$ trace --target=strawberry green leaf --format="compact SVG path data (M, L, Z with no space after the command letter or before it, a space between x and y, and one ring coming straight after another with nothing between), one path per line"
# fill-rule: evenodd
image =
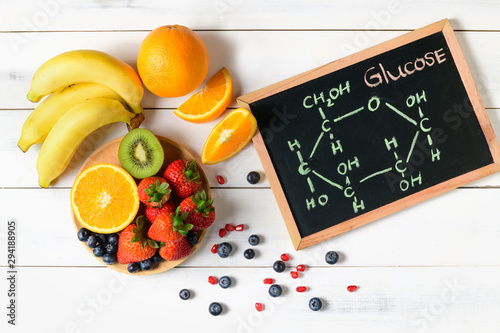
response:
M200 178L199 172L197 170L197 166L195 161L186 161L186 168L183 170L184 174L189 182L194 182L199 184L202 182L198 179Z
M148 202L153 202L160 203L159 207L161 208L161 204L164 197L170 193L171 193L171 189L169 188L169 184L165 182L160 184L160 180L156 180L156 182L152 184L146 189L144 189L144 191L149 197L147 201Z
M208 214L215 211L215 210L213 206L206 208L203 210L198 212L202 214L202 216L207 217L210 215Z
M178 232L182 235L185 236L187 233L193 226L192 224L184 224L184 221L187 217L189 213L185 212L180 215L179 216L180 211L180 207L177 207L175 214L175 216L172 212L171 216L173 221L172 222L173 230Z
M192 202L196 205L195 212L200 213L205 217L209 217L208 216L209 213L214 211L214 207L212 206L213 202L213 199L208 199L206 193L203 189L202 191L197 193L191 197Z
M149 202L161 202L162 198L163 198L163 194L161 193L155 193L146 201Z
M147 243L153 248L159 248L158 243L151 239L147 239Z
M131 243L135 243L141 240L141 238L142 238L140 233L136 233L131 240Z
M142 230L144 226L144 216L140 215L142 216L139 216L136 220L136 224L140 231L141 230Z

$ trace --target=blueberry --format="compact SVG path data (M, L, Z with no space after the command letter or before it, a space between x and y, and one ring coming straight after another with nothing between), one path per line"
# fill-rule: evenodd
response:
M98 244L93 250L93 252L94 256L98 257L102 257L105 253L105 249L103 245L102 244Z
M83 242L86 242L91 234L91 233L88 229L84 228L81 228L78 232L78 234L77 235L79 240Z
M105 245L108 241L108 235L104 234L96 234L96 235L98 238L98 242L101 244Z
M110 265L114 264L117 260L117 258L116 254L105 253L102 258L105 264Z
M130 263L127 268L129 273L136 273L140 271L141 269L141 267L139 263L137 262L133 263Z
M255 254L254 250L252 249L248 249L244 251L244 256L246 259L250 259L254 258Z
M151 259L154 261L152 262L159 263L164 260L163 259L160 255L158 251L157 251L153 257Z
M189 290L187 289L183 289L179 292L179 296L182 300L186 300L190 298L191 294Z
M270 296L274 297L278 297L282 294L282 290L281 286L277 284L274 284L270 286L269 291Z
M286 266L284 262L280 260L278 260L273 264L273 268L276 272L280 273L283 272L286 268Z
M112 254L116 254L118 250L118 244L111 244L109 243L105 245L106 254L107 253Z
M191 230L192 231L189 231L186 237L187 240L190 245L193 246L197 244L198 244L199 240L197 235Z
M320 299L316 297L314 297L310 299L309 304L309 308L314 311L317 311L321 309L322 305L322 303Z
M217 316L221 314L223 309L221 304L217 302L214 302L209 305L209 313L213 315L213 316Z
M227 276L224 276L219 279L219 286L225 289L231 286L232 282L231 278Z
M115 233L108 235L108 241L107 239L108 244L112 244L113 245L118 244L119 239L119 235Z
M140 268L144 271L148 271L152 269L154 264L153 260L151 258L140 262Z
M328 264L332 265L335 264L339 260L339 256L337 252L333 251L328 251L325 256L325 260Z
M254 234L254 235L249 236L248 241L250 245L255 246L259 244L260 240L259 236L258 236Z
M260 180L260 175L259 173L255 171L252 171L248 173L247 177L247 181L251 184L257 184Z
M218 255L222 258L227 258L231 252L232 250L232 245L226 242L223 242L218 245L217 251Z
M98 240L97 236L93 235L90 235L87 240L87 246L90 248L95 248L98 242Z

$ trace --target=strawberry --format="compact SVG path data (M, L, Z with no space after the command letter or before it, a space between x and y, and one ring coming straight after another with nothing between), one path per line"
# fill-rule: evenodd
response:
M197 169L197 165L195 161L175 160L167 167L163 175L165 179L169 182L173 191L174 195L179 198L183 199L192 195L199 189L201 183L199 171L198 173Z
M156 252L158 247L157 243L150 239L145 234L144 221L144 217L141 216L136 219L136 222L129 225L120 233L118 245L117 259L119 263L124 264L143 261L152 257Z
M138 194L141 202L145 204L150 207L155 207L160 208L170 199L171 193L171 189L169 188L169 184L164 178L160 177L147 177L140 182L138 186Z
M214 199L208 199L205 191L204 190L190 197L186 198L180 203L179 208L182 213L188 213L186 220L186 222L193 225L193 230L197 231L205 229L212 225L215 219L215 213L214 208L212 205Z
M170 200L164 204L163 207L159 208L151 207L147 207L145 211L145 214L148 220L153 224L155 219L160 213L164 213L168 215L175 212L176 208L176 205L174 201Z
M187 233L193 226L192 224L184 224L184 220L185 220L188 214L183 212L180 216L180 211L178 206L175 213L167 214L161 213L156 217L155 222L149 229L148 236L152 239L161 242L173 242L178 241L186 235Z
M191 248L186 238L182 237L179 241L173 242L167 242L164 246L160 248L159 253L162 258L168 261L174 261L189 255L191 252Z

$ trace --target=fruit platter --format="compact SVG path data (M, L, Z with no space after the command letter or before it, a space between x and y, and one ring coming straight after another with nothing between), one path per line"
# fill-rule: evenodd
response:
M121 263L116 258L116 253L120 250L120 240L125 232L130 232L132 224L139 225L138 219L142 220L141 224L150 224L150 220L156 221L157 217L150 214L163 215L149 212L161 209L151 207L141 202L132 223L122 230L110 233L93 232L85 228L75 214L75 207L72 207L72 215L74 226L78 234L78 238L86 249L99 261L114 270L124 273L138 275L146 275L155 274L166 271L180 264L194 253L206 233L206 228L196 228L188 232L182 240L186 239L190 249L179 255L175 254L170 254L169 260L164 260L160 254L161 245L156 249L149 249L154 255L140 262L133 259L121 261L131 261L127 263ZM175 161L180 161L196 164L196 172L200 175L197 179L198 186L197 193L204 193L209 199L211 196L209 184L205 174L199 165L197 165L194 156L183 146L165 137L156 136L164 152L163 163L154 177L141 178L133 178L134 182L140 187L141 182L153 178L161 179L168 167ZM124 137L119 137L103 145L90 155L81 167L77 181L82 173L94 167L110 165L122 168L122 164L119 157L120 144L124 141ZM183 199L178 197L179 194L172 191L172 195L167 202L163 205L163 209L174 211L176 207L182 203ZM110 253L115 259L109 261ZM148 225L150 235L153 228ZM176 258L182 255L180 259ZM176 231L174 234L179 235Z
M146 116L141 101L144 95L144 85L154 94L163 98L179 97L193 94L173 112L179 118L194 124L205 123L215 120L226 110L232 98L232 77L224 66L202 86L208 71L208 51L202 39L194 31L182 26L173 25L160 27L151 32L140 47L137 63L138 71L117 57L98 50L82 49L66 51L47 60L35 71L27 97L30 102L39 103L23 124L18 146L25 153L33 145L42 143L36 163L39 185L47 189L65 170L80 145L90 133L106 125L121 122L126 123L129 132L97 149L82 165L71 189L71 212L78 239L100 262L117 271L133 274L153 274L165 271L178 265L192 254L215 218L215 210L207 178L192 154L181 145L164 137L157 136L141 125ZM250 141L256 130L256 120L248 110L239 108L229 111L211 131L199 156L202 163L207 165L219 163L235 155ZM163 64L178 64L159 69L157 61L159 55L165 60Z

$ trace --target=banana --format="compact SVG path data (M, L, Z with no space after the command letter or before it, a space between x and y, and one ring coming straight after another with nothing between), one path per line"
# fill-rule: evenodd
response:
M126 122L132 128L137 128L144 118L143 114L135 114L126 110L122 103L116 100L108 98L99 97L86 100L76 105L61 116L47 136L42 146L37 159L36 167L39 177L39 183L41 187L47 188L51 182L61 174L69 163L74 154L81 143L91 132L107 124L118 122Z
M31 87L27 97L31 102L38 102L45 96L72 84L76 83L89 82L98 83L107 87L117 92L129 105L133 112L139 114L143 112L140 103L144 93L144 89L140 78L136 71L128 64L104 52L93 50L75 50L60 54L50 59L40 66L34 75L31 83Z
M126 102L114 91L102 85L94 83L76 83L52 94L42 101L27 118L23 125L21 132L21 136L17 144L24 153L34 144L44 141L50 130L62 115L74 106L89 98L104 97L116 99L126 105Z

